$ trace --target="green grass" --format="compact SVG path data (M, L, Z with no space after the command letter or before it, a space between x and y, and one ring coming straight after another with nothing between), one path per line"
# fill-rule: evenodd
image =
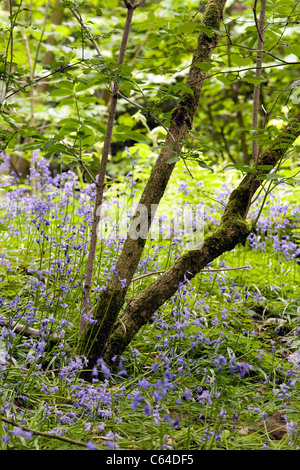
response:
M0 379L0 449L42 449L55 450L84 448L142 450L170 449L177 450L256 450L260 449L285 450L300 448L298 424L300 413L299 382L299 362L291 363L291 355L300 349L299 333L300 323L299 264L293 259L287 260L282 251L273 250L272 240L267 237L264 250L240 246L216 260L210 268L250 266L243 270L228 269L221 272L201 273L158 311L151 322L141 329L107 380L84 383L80 376L80 370L85 367L84 358L75 357L82 290L87 252L87 214L78 209L93 207L89 199L83 205L73 191L66 199L60 189L50 200L49 207L42 215L29 209L32 199L25 200L14 195L12 187L2 195L0 244L1 250L1 313L6 318L42 331L42 335L26 337L2 326L0 345L2 368ZM156 241L148 243L137 275L169 266L180 252L180 244L160 239L158 250ZM99 243L95 275L94 302L121 248L118 240L113 240L106 245ZM128 296L135 295L153 280L153 275L132 283ZM297 205L297 193L280 190L291 210ZM215 202L204 207L217 222L220 210ZM164 204L170 204L176 187L174 182L168 189ZM50 343L48 337L55 332L63 341ZM277 205L273 198L261 221L268 216L268 208ZM275 213L274 223L285 216ZM45 193L40 199L46 201L50 193ZM193 199L191 193L181 198ZM41 226L32 223L34 217ZM10 357L5 364L6 351Z

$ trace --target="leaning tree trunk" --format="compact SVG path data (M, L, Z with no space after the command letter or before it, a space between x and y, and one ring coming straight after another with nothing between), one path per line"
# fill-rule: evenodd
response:
M172 267L168 270L157 280L151 284L137 297L130 299L121 318L115 325L105 345L102 356L108 365L113 357L121 354L142 326L148 323L155 311L175 294L180 284L191 279L203 269L208 264L225 252L232 250L240 243L244 244L250 232L248 225L245 219L248 211L249 200L261 185L261 180L257 178L267 172L259 169L256 174L251 173L247 174L236 189L231 193L219 226L210 236L205 239L201 249L188 251L178 258ZM258 167L267 165L274 168L283 157L287 149L300 134L300 113L295 120L286 128L282 132L281 136L258 157Z
M169 129L164 146L157 160L138 205L146 208L148 215L148 231L155 214L153 208L158 205L163 195L175 165L167 162L174 154L180 154L182 144L191 128L198 105L203 84L206 74L198 67L199 63L206 62L211 56L218 42L218 35L214 34L210 37L201 32L198 38L196 48L186 82L192 93L183 92L180 101L173 111ZM139 263L147 237L139 238L132 237L130 228L123 249L115 268L116 275L112 275L106 289L100 296L94 316L97 323L90 324L87 322L80 336L79 351L85 355L89 361L89 367L92 367L103 354L105 345L111 333L120 311L124 303L126 293ZM201 23L213 32L219 29L226 0L209 0ZM138 210L133 218L132 225L135 226L135 221L140 215ZM122 283L121 280L126 280L126 286Z

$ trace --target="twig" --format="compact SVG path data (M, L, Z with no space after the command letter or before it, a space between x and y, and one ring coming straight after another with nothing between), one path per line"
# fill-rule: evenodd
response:
M213 272L219 272L233 270L248 269L250 268L249 264L248 266L237 267L231 268L224 268L208 269L204 269L200 271L201 273L206 272L208 273ZM132 282L136 281L145 277L157 274L160 274L165 272L165 270L159 270L157 271L156 271L144 274L132 279L131 283Z
M256 9L257 4L257 0L255 0L253 10L255 23L259 38L262 43L264 41L263 36L261 28L257 18Z
M250 269L251 268L248 264L248 266L244 266L232 268L225 268L207 269L203 269L199 272L201 273L205 272L207 273L216 272L220 272L234 270ZM131 281L132 283L136 281L144 278L150 276L158 274L162 274L166 272L166 270L159 270L157 271L149 272L132 279ZM88 312L87 316L89 316L93 314L97 307L97 304L92 307L92 309Z
M79 159L79 161L82 166L84 170L89 176L94 184L96 185L97 183L96 179L93 176L82 160L83 159Z
M256 0L255 1L254 8L255 16L255 20L259 37L258 39L257 50L258 48L256 67L256 77L259 78L261 77L262 69L261 69L263 58L264 27L266 7L266 0L262 0L261 3L260 15L259 24L257 23L256 12ZM260 90L260 83L254 87L253 98L252 126L254 128L258 128L258 114L259 110ZM253 158L257 167L258 151L258 141L253 139L252 148Z
M0 326L9 326L12 330L13 328L15 333L22 334L25 336L39 336L41 335L41 331L37 329L31 327L27 327L27 326L14 321L11 322L10 320L3 318L1 320L1 324Z
M132 279L131 283L132 282L134 282L145 277L152 275L163 273L166 271L164 270L158 270L160 271L156 271L144 274Z
M232 267L225 268L207 269L202 269L200 272L200 273L205 272L214 272L225 271L240 270L247 269L251 269L251 266L247 265L247 266L236 267L230 268Z
M90 172L89 170L84 163L80 157L78 160L82 166L84 170L89 176L94 184L97 184L96 180ZM70 150L70 149L69 145L65 142L63 142L63 145Z
M59 440L65 442L86 448L87 444L80 441L78 441L65 437L57 435L59 434L54 434L36 430L23 425L18 423L13 420L3 417L0 413L0 421L4 422L13 426L21 428L24 431L29 432L35 435L41 436L46 438ZM99 438L103 440L108 440L110 439L104 436L97 436L97 438ZM96 450L100 450L98 449L96 448Z
M103 202L107 164L109 155L113 130L115 119L119 89L117 81L114 79L111 86L111 100L104 142L103 146L102 155L96 188L96 195L94 205L94 212L90 240L90 244L87 263L84 290L81 308L81 313L79 331L79 337L82 333L85 325L84 316L87 311L88 303L92 282L94 263L96 251L97 237L97 230L101 215L101 207ZM123 66L124 62L127 45L131 27L134 10L143 2L141 1L137 3L125 1L127 12L117 63L118 66ZM88 36L94 45L99 55L101 55L101 51L91 35Z
M250 47L239 44L235 44L231 42L227 43L229 44L224 44L217 46L220 47L225 47L232 46L232 47L245 49L251 52L257 52L255 53L262 52L263 51L260 51L256 48L250 48ZM281 58L280 58L266 50L265 49L264 53L279 61L283 63L284 64L289 64L289 62Z
M35 85L37 83L49 77L50 76L60 72L62 73L69 68L70 68L74 67L83 62L82 58L75 63L71 64L66 64L65 66L61 66L57 68L56 68L49 73L41 77L35 78L34 79L29 81L29 83L25 83L24 85L17 89L13 91L8 95L6 96L6 100L10 98L12 96L21 91L23 91L29 86Z
M255 66L248 66L250 67L246 67L232 70L228 70L218 71L207 76L204 78L206 79L222 74L227 74L234 73L238 74L241 72L252 70L256 70L258 68ZM278 64L261 66L260 68L261 70L275 68L284 66L289 65L299 65L300 61L290 61L292 62L287 62ZM188 68L188 66L187 66L183 68Z
M145 108L141 105L137 103L130 98L125 95L120 91L118 89L118 95L129 103L138 108L142 110L147 114L150 116L160 124L167 133L169 133L169 134L174 142L175 142L175 138L174 137L167 127L163 124L161 120L150 111L146 108Z
M81 27L86 31L88 39L91 41L95 48L99 56L102 57L102 55L99 47L97 43L87 27L83 22L81 16L72 8L70 8L70 10L80 24Z
M28 327L15 321L12 321L6 318L2 318L0 326L7 326L14 330L15 333L20 334L21 334L27 337L34 336L41 337L42 335L42 331L31 327ZM54 333L50 336L50 340L57 342L62 341L63 345L70 349L70 347L67 342L62 339L55 333Z
M198 191L201 192L204 196L213 201L216 202L216 203L222 205L225 209L226 205L226 204L221 201L219 201L208 195L203 191L201 190Z
M264 36L264 28L266 8L266 0L261 0L260 14L259 23L257 23L256 12L256 5L257 1L255 0L254 7L254 13L256 25L258 33L258 37L257 48L258 49L256 65L256 78L260 78L262 73L263 52ZM258 128L259 104L261 87L259 82L258 85L254 86L253 96L252 119L252 127L256 129ZM255 169L257 169L258 163L259 151L258 140L253 138L252 145L252 157L254 161L255 165ZM252 198L254 191L254 181L253 179L249 196L248 205L246 210L245 217L247 215L250 207ZM255 129L255 135L257 132Z

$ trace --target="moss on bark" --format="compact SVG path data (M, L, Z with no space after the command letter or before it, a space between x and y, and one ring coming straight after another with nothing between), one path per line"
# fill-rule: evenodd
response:
M261 183L256 174L251 174L246 175L237 188L232 191L219 226L212 235L206 238L200 250L188 251L178 258L172 267L167 271L156 281L146 288L138 297L131 299L126 307L122 316L122 322L117 323L104 349L104 359L109 362L112 356L121 354L142 326L150 320L154 312L176 293L179 285L186 279L191 279L212 261L225 252L233 249L240 243L244 244L250 232L248 225L245 219L253 187L257 190ZM273 145L269 147L260 155L259 164L275 166L284 155L288 144L300 135L299 123L300 115L286 128ZM117 341L122 333L122 342ZM260 170L257 175L264 174ZM290 136L286 136L287 132Z
M197 45L187 79L187 84L193 93L182 93L179 104L174 110L165 144L157 160L140 200L139 204L143 204L148 210L149 230L153 217L153 205L158 205L163 195L175 165L167 163L170 157L174 156L174 151L180 153L182 144L191 128L206 74L196 65L200 61L205 61L209 59L218 41L218 35L214 33L208 35L201 32L198 37ZM115 268L118 274L118 278L127 280L127 286L121 289L115 276L111 277L106 292L101 295L98 304L97 310L95 314L96 324L86 326L81 334L80 345L81 352L86 350L90 368L94 365L96 360L101 357L105 344L110 336L113 327L118 318L118 314L124 302L127 290L138 265L146 240L142 238L134 239L128 234L121 254ZM209 0L206 9L202 23L207 28L219 29L223 10L226 0ZM118 329L117 340L111 340L112 343L121 345L122 331L119 324Z
M81 342L89 360L89 366L92 367L101 356L110 364L113 356L121 354L141 327L149 321L156 310L177 291L180 284L193 277L212 261L225 252L233 249L238 243L244 243L249 233L249 228L245 220L251 198L262 182L256 178L264 172L260 170L255 174L248 174L230 196L219 226L212 235L206 238L201 250L189 251L176 260L173 266L135 298L131 298L119 320L119 313L123 305L126 293L141 256L146 241L142 239L134 240L128 235L116 267L119 279L127 278L126 288L120 288L119 280L113 275L106 292L101 295L96 312L96 324L87 326ZM197 61L210 57L217 40L217 35L209 37L202 32L198 39L198 44L188 78L187 82L195 95L185 94L173 113L169 133L164 147L157 161L139 203L145 205L149 211L152 204L158 204L163 195L174 166L166 163L184 139L191 125L197 106L205 74L197 67ZM292 140L300 134L298 121L291 124L277 140L260 155L258 164L275 166ZM210 0L207 7L212 9L207 13L211 27L218 29L225 1ZM285 136L290 132L290 137Z

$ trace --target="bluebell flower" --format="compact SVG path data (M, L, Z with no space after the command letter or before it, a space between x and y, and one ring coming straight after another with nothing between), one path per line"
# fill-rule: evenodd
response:
M98 367L100 364L100 369L102 374L107 378L109 378L111 374L109 367L107 366L102 358L101 358L97 360L97 365Z
M166 414L164 417L164 419L170 423L172 427L175 427L180 426L180 422L179 418L177 418L174 420L172 420L169 414Z
M92 440L89 440L86 444L86 448L89 450L94 450L95 448L94 444Z

